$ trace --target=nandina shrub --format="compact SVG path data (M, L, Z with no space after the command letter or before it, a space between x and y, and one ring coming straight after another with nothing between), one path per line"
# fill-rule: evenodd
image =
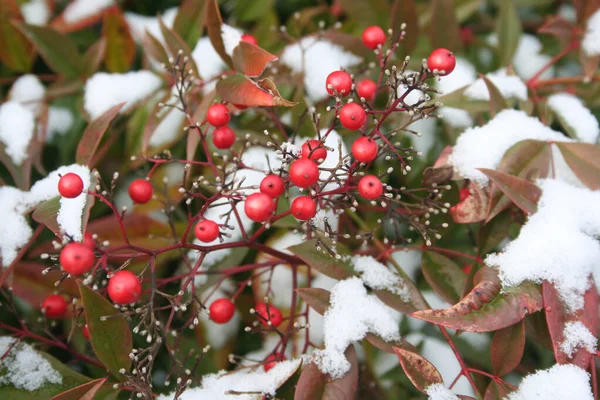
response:
M600 161L598 110L600 43L600 5L597 1L335 0L331 3L193 0L147 2L8 0L0 9L3 102L0 108L0 208L4 214L0 234L0 398L5 399L384 399L598 399L597 351L600 214Z

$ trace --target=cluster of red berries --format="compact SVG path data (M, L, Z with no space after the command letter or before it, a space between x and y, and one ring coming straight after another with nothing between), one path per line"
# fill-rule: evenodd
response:
M213 132L212 141L215 146L219 149L229 149L234 143L236 138L235 133L227 124L231 121L231 115L228 108L223 104L212 104L207 111L207 121L216 128Z
M235 305L229 298L219 298L212 302L209 308L209 316L211 320L217 323L222 324L229 322L235 313ZM260 302L256 305L254 312L263 326L267 327L271 326L277 328L283 321L283 316L281 312L277 307Z

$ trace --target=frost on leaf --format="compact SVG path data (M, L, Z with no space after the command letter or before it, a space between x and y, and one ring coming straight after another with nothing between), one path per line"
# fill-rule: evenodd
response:
M568 322L565 326L563 332L564 341L561 344L561 350L571 358L578 348L582 348L593 354L596 352L597 344L597 339L581 321L576 321L572 322Z
M540 370L533 374L526 376L521 383L517 391L510 394L505 400L555 399L568 400L592 400L593 396L590 385L588 372L574 365L568 364L558 364L546 370Z
M313 357L321 372L328 374L335 379L343 377L349 370L351 366L349 361L345 358L344 353L349 345L364 338L367 333L373 333L387 341L400 340L399 329L400 315L388 307L373 295L368 295L361 279L353 277L339 282L331 289L330 306L324 317L324 331L325 345L324 349L315 350Z
M401 277L397 274L371 256L354 256L352 260L353 262L355 271L360 273L362 281L368 286L373 289L380 290L386 290L399 296L405 302L410 301L410 291L408 287L406 287Z
M21 342L15 345L15 338L6 337L0 337L0 355L4 355L10 348L10 353L4 358L0 360L0 387L4 385L10 385L16 388L31 391L39 389L46 384L62 384L62 376L53 368L49 362L38 354L30 345Z
M588 277L592 274L597 275L600 256L600 242L596 239L600 233L600 193L588 189L576 188L565 183L548 179L541 183L542 194L538 206L538 211L526 222L517 238L509 244L503 253L490 255L486 259L486 264L499 268L500 277L505 288L519 285L527 280L540 283L545 280L553 283L558 291L568 310L572 312L582 308L584 303L583 297L589 285Z

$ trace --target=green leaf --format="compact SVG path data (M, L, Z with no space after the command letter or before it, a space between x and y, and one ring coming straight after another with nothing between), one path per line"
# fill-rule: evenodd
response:
M499 14L496 20L496 32L498 39L498 49L500 65L505 66L511 64L514 55L517 49L522 32L521 22L515 5L513 0L503 0L499 2Z
M430 38L433 48L445 48L458 53L462 48L462 41L460 37L460 28L456 17L454 0L433 0L430 4L431 15L432 15L429 27Z
M97 148L110 123L118 114L124 105L126 103L120 103L122 104L115 105L99 117L90 123L84 132L79 142L76 152L76 160L78 164L86 164L90 167L92 167L93 159Z
M19 8L13 2L1 1L0 4L0 60L9 68L18 72L28 72L31 68L34 54L32 45L11 21L23 21Z
M317 249L316 244L316 239L313 239L301 244L289 247L288 250L297 256L309 266L322 273L334 279L341 280L348 278L355 275L353 266L343 262L328 254L325 254Z
M115 317L118 313L110 302L80 281L78 282L82 300L86 315L87 323L90 334L90 343L97 357L117 379L122 380L126 378L118 371L121 369L129 370L131 363L129 356L132 349L132 337L130 328L126 320L123 316L119 316ZM101 318L103 317L111 317L102 322Z
M295 393L294 400L314 400L323 398L326 382L325 377L318 368L317 365L311 362L306 366L303 369L297 384Z
M324 315L326 311L330 304L330 292L326 290L318 288L299 288L295 290L299 296L312 308L321 315Z
M424 393L427 387L433 384L443 384L442 376L432 363L417 353L395 347L394 349L402 367L405 373L409 379L418 390Z
M496 376L502 376L506 375L518 366L523 355L525 344L525 326L523 321L495 332L491 345L490 351L493 371Z
M240 21L248 22L262 20L265 14L268 14L273 7L273 0L255 0L251 1L239 1L235 2L235 13L239 18ZM263 23L265 22L261 21Z
M560 150L566 162L578 178L588 187L593 190L600 190L600 147L596 145L585 143L568 143L562 142L556 144Z
M438 253L432 252L424 252L422 258L421 269L426 279L436 294L446 301L451 304L455 304L460 301L465 283L465 275L460 267L450 259Z
M104 38L100 38L97 42L90 46L86 52L83 57L83 70L84 76L88 77L92 75L97 72L105 56L106 48L106 42Z
M380 0L373 2L369 0L338 0L339 5L340 4L343 11L362 27L366 27L372 25L381 25L378 17L387 15L387 13L380 14L373 3L381 4Z
M49 27L35 26L21 23L17 25L21 31L28 37L49 67L58 74L63 75L69 78L78 78L83 74L84 68L83 58L79 53L75 43L67 36Z
M413 317L427 321L431 323L453 329L474 332L492 332L513 325L520 321L527 315L541 309L543 305L540 287L533 283L524 283L519 286L502 289L496 270L488 267L483 267L477 273L475 286L471 292L463 298L460 302L448 309L419 311L411 314Z
M41 203L36 207L32 214L32 218L37 222L45 225L49 229L56 235L60 235L60 228L57 221L57 217L60 207L60 196L58 196Z
M395 0L391 8L388 26L393 30L394 39L401 31L400 27L403 23L407 24L405 30L406 34L403 40L400 44L401 48L401 54L407 55L411 54L416 47L420 32L418 13L414 0Z
M104 13L103 26L102 34L106 42L106 48L104 60L107 70L114 73L122 73L129 70L134 60L136 51L136 45L130 32L129 27L120 9L115 8Z
M173 31L177 33L185 42L190 48L194 47L201 36L205 21L206 1L204 0L184 0L179 7L173 26Z
M512 220L511 214L508 210L501 213L481 227L478 236L478 242L479 254L484 255L495 249L508 235Z
M100 378L84 384L74 388L66 391L53 397L51 400L94 400L97 392L102 386L106 382L106 378Z
M90 381L90 379L80 374L48 354L39 351L35 351L50 363L53 369L57 371L62 377L62 384L53 384L49 383L34 391L29 391L22 389L18 389L13 386L7 385L0 385L0 398L3 400L47 400L58 394L62 393L70 389L86 383ZM3 374L1 364L0 365L0 376Z
M478 170L485 174L495 185L523 211L528 214L533 214L537 209L537 203L541 195L541 189L529 181L497 171L483 168L479 168Z
M502 110L508 108L508 106L505 99L499 90L489 78L486 75L482 74L480 76L483 80L489 92L490 96L489 105L490 103L490 113L492 117L497 113Z

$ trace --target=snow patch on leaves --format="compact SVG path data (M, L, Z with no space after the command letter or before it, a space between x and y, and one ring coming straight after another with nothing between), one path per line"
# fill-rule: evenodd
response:
M361 274L361 278L364 283L372 289L381 290L386 290L397 295L399 295L404 302L410 301L410 290L404 283L403 279L397 274L371 256L354 256L352 259L355 271Z
M20 10L22 15L26 23L30 25L35 25L42 26L47 24L51 16L46 0L32 0L26 3L20 5Z
M227 67L227 66L218 53L217 53L208 37L204 37L199 40L198 41L192 52L192 57L194 61L199 68L199 75L205 82L204 93L206 93L214 88L216 81L212 82L207 85L207 82L216 79Z
M569 322L564 326L563 335L565 339L561 346L562 351L571 358L578 348L585 348L589 353L593 354L596 352L597 344L597 339L581 321L576 321L572 322Z
M242 39L243 32L236 28L226 24L222 24L221 29L221 34L225 51L229 56L233 56L233 50L235 49Z
M73 125L74 119L72 112L67 108L51 106L48 112L48 119L47 126L46 141L50 141L57 135L62 135L69 131Z
M476 80L476 71L474 66L468 61L460 57L456 57L456 66L451 76L441 77L437 83L437 88L445 94L450 93L456 90L471 84ZM458 128L465 128L473 125L473 119L466 110L449 107L443 107L439 109L439 113L442 117L450 126Z
M27 149L34 133L35 123L35 116L31 111L15 101L8 101L0 106L0 140L5 146L5 152L16 165L21 165L28 157Z
M485 125L468 129L460 135L449 159L458 173L465 178L472 179L483 185L488 184L488 178L476 168L496 169L505 153L510 147L519 142L527 139L562 142L571 142L572 140L542 124L537 118L529 117L525 112L514 110L503 110Z
M97 14L103 10L115 4L114 0L74 0L68 5L63 14L65 22L70 23L74 23Z
M600 127L597 119L584 104L582 100L571 94L565 93L553 94L548 99L547 104L568 126L572 128L577 138L584 142L591 143L596 143L600 132Z
M0 360L0 371L2 371L2 375L0 375L0 386L5 385L11 385L16 388L28 391L34 391L40 388L46 384L62 384L63 380L61 375L51 365L48 361L41 356L28 344L21 342L13 346L15 338L4 336L0 338L0 355L4 355L12 347L6 358Z
M582 369L572 364L557 364L546 370L540 370L524 378L517 391L510 394L505 400L557 399L566 400L592 400L593 396L590 385L588 373Z
M453 392L446 388L445 388L443 384L436 383L438 384L433 384L427 387L425 391L428 396L428 400L460 400Z
M154 16L146 16L131 12L125 12L124 16L129 26L132 37L138 44L143 42L147 32L157 39L163 44L165 44L165 40L159 25L158 17ZM178 11L177 6L164 11L162 15L162 19L164 23L168 28L172 28Z
M32 234L32 230L23 214L27 212L40 203L53 198L59 196L58 187L59 176L71 172L80 176L84 184L84 192L89 188L91 180L89 169L85 166L75 164L68 166L63 166L52 172L45 178L35 183L27 193L10 186L0 187L0 208L3 212L3 222L0 226L0 253L3 265L7 266L14 260L20 248L27 243ZM57 220L61 229L76 241L81 241L83 237L82 228L82 215L86 200L86 194L82 193L74 199L60 198L60 207Z
M508 75L506 68L503 68L497 71L487 74L486 76L499 90L503 97L508 99L512 98L524 101L528 99L527 92L527 87L519 77ZM479 78L464 92L465 96L473 100L490 101L490 95L487 87L483 79Z
M600 258L600 242L596 239L600 233L600 192L594 191L584 188L577 188L563 182L548 179L541 182L542 195L539 201L537 212L531 216L522 228L518 237L508 245L503 253L490 255L486 259L486 264L499 268L501 281L504 287L517 286L525 281L541 282L545 280L553 283L570 312L583 308L584 302L583 296L588 288L588 278L590 274L599 275L598 262Z
M45 88L37 76L31 74L27 74L18 78L13 84L9 93L9 99L19 103L24 107L31 111L35 115L39 115L41 108L41 102L43 101L45 93Z
M334 71L345 68L349 68L358 64L363 60L359 57L346 51L340 46L325 40L318 40L314 37L306 37L298 42L285 48L280 59L281 63L289 67L293 73L299 74L304 73L304 83L308 97L311 101L315 102L328 97L325 83L328 75Z
M600 55L600 8L588 19L585 33L582 42L582 47L585 52L588 56L595 56Z
M278 362L273 368L266 372L260 367L253 369L246 369L234 371L221 371L215 374L210 374L203 377L201 386L196 388L188 389L177 398L183 400L211 399L212 400L253 400L261 397L254 394L228 394L229 391L242 392L255 392L273 396L278 388L297 370L301 363L300 359ZM160 396L157 400L171 400L174 394Z
M342 377L350 370L351 365L344 355L345 350L353 343L364 338L367 333L373 333L387 341L400 340L399 329L400 316L373 295L369 295L360 279L354 277L339 282L331 290L330 306L324 317L324 326L325 348L313 351L313 359L321 371L330 375L336 380Z
M155 92L162 84L161 79L150 71L136 71L122 74L114 73L112 74L103 72L94 74L86 83L85 88L84 103L84 107L92 119L96 119L112 107L125 101L126 103L121 112L131 109L134 104Z

